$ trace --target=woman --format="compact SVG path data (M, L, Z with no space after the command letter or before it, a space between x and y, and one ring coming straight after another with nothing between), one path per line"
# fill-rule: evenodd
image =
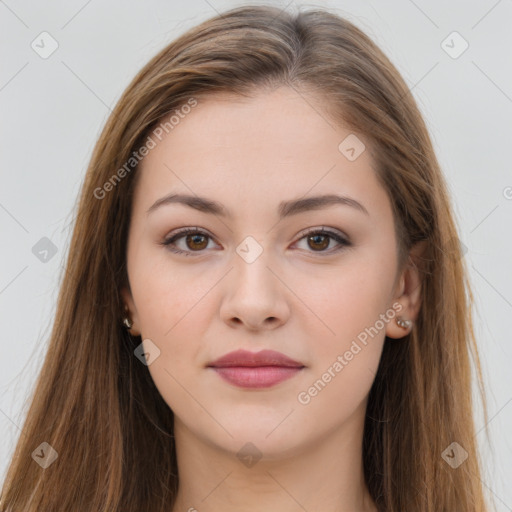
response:
M133 80L116 106L95 148L84 183L49 349L2 492L1 511L212 511L216 510L480 512L486 511L472 417L470 357L473 353L481 381L471 316L472 301L446 186L421 114L398 71L369 38L351 23L321 9L290 15L273 7L249 6L231 10L192 29L156 55Z

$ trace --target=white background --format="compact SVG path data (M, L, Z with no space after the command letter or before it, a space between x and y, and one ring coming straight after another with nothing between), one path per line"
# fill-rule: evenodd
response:
M70 239L76 199L94 144L109 113L133 76L157 51L191 27L221 11L244 3L213 0L163 1L113 1L85 0L36 2L8 0L0 2L0 129L1 153L0 224L1 228L0 303L2 338L0 365L0 468L2 481L23 421L25 402L42 362L55 309L59 281ZM486 440L483 420L476 410L477 436L486 465L484 477L485 488L493 495L499 511L512 511L512 462L512 330L512 239L512 170L510 160L512 137L512 4L511 0L459 1L394 0L385 2L337 1L310 3L289 1L273 3L292 12L298 5L331 7L364 30L383 49L404 76L425 117L451 193L477 299L476 328L488 391L490 445ZM41 58L30 45L45 30L59 43L56 51L46 59ZM455 30L470 44L467 50L455 60L440 45ZM47 237L58 247L56 255L44 264L31 251L40 238Z

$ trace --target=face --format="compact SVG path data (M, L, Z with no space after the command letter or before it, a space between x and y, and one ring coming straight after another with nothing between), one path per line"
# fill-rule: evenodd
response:
M312 98L306 101L292 89L283 88L247 99L216 95L201 101L144 157L134 198L127 253L129 288L121 290L133 323L132 334L141 335L146 352L152 353L148 369L161 395L174 413L176 428L217 447L236 452L248 440L267 454L297 451L363 417L368 394L379 364L385 336L400 338L405 332L394 323L397 309L408 310L402 280L397 278L397 252L391 204L372 167L369 150L356 157L341 142L352 133L325 120ZM207 366L225 354L240 349L252 352L273 349L302 364L302 370L279 370L287 379L262 387L242 387L224 379L225 372ZM173 193L208 199L208 208L196 200L195 207L175 201L159 201ZM335 194L349 199L340 202L292 204L298 200ZM246 368L238 377L250 379ZM214 201L219 210L209 212ZM184 227L193 232L182 234Z

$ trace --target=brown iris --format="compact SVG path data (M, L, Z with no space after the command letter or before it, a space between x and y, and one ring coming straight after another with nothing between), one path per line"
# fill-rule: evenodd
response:
M199 242L200 247L195 246L195 249L200 250L206 248L206 247L208 243L207 238L209 238L205 235L199 234L190 234L186 236L186 240L187 246L191 248L192 250L192 247L188 245L189 241L192 239L194 244L198 244L197 239L199 238L203 238L204 242L204 246L202 246Z
M208 241L208 236L201 234L189 234L185 236L186 242L188 248L199 251L206 248ZM324 234L316 234L308 236L308 242L310 242L310 247L317 250L323 250L327 248L329 244L330 237ZM198 240L202 239L202 242L198 241Z
M313 241L313 243L318 244L320 243L321 247L315 247L318 249L325 249L329 244L329 236L325 235L317 234L308 237L309 242ZM320 239L324 238L322 243L318 242L319 237Z

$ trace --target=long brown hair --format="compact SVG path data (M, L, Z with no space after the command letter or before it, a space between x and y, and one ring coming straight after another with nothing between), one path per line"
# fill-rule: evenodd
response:
M293 15L267 5L234 8L193 28L159 52L134 78L114 109L96 145L81 189L77 215L46 358L35 386L31 404L2 489L1 511L169 511L176 497L178 478L173 432L173 414L156 389L147 368L133 356L141 337L131 337L121 324L124 311L119 289L127 285L126 246L137 167L133 159L161 119L188 103L221 91L249 97L256 91L286 85L300 93L309 91L322 101L324 118L348 127L368 142L377 175L392 201L401 264L415 242L425 241L426 249L422 259L422 306L413 331L403 340L386 340L380 364L368 401L363 444L364 473L369 490L380 511L395 512L486 511L473 420L471 355L476 363L476 376L484 405L482 377L472 323L473 300L446 185L420 112L402 77L382 51L357 26L324 9L300 10ZM59 454L55 462L43 470L31 455L45 441ZM455 469L442 454L454 443L459 458L461 447L469 457Z

